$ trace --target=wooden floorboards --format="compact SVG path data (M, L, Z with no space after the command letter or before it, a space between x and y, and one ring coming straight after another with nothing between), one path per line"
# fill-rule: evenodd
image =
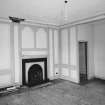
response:
M94 80L83 85L75 84L68 81L62 80L55 80L57 81L52 81L51 84L37 88L35 87L23 89L21 89L15 93L14 94L10 93L11 94L5 95L0 97L0 105L105 105L105 82L104 82L100 80Z

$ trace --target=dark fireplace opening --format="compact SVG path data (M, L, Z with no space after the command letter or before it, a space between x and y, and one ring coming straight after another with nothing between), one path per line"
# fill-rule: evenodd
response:
M39 84L44 83L49 81L47 74L47 58L31 58L29 59L22 59L22 84L25 85L30 86L34 86ZM29 66L27 70L27 64Z
M28 72L28 82L29 86L38 85L36 84L42 83L43 79L43 74L42 67L40 65L36 64L35 64L31 66Z

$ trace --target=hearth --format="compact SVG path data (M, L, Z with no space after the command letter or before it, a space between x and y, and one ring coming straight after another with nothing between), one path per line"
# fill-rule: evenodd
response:
M33 86L46 82L48 82L49 78L48 80L47 71L47 58L30 58L26 59L22 59L22 84L25 85L29 86Z

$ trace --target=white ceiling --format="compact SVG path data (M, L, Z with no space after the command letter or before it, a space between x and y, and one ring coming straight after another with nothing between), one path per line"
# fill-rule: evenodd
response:
M76 21L82 19L97 15L104 13L105 13L105 0L69 0L68 5L68 12L69 16L68 21L64 21L64 0L0 0L0 17L7 18L9 16L13 16L23 18L37 22L49 24L54 24L56 25L68 23Z

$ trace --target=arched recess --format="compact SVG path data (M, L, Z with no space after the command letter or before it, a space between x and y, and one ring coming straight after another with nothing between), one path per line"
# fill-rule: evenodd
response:
M34 43L35 45L34 40L35 35L34 37L34 31L29 27L24 27L24 29L22 31L22 48L25 49L30 49L31 47L31 49L35 47Z
M42 28L41 28L37 30L36 35L36 48L43 49L41 48L46 49L47 47L48 42L47 44L48 41L47 34L45 30Z

